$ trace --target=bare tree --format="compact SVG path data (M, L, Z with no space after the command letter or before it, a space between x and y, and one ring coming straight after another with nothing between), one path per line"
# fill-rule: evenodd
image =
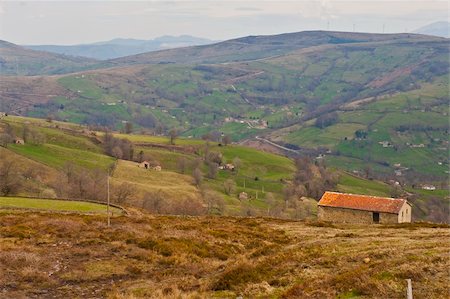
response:
M239 173L238 172L240 169L242 165L242 164L241 160L237 157L236 156L233 160L233 162L235 173Z
M224 211L225 207L225 204L222 196L219 194L210 190L206 189L202 189L201 192L203 200L207 205L207 213L210 214L215 214L222 215Z
M132 133L133 129L133 124L130 122L126 122L125 125L125 133L128 134Z
M181 157L177 159L177 168L180 173L184 174L186 171L188 165L188 161L185 157Z
M178 133L176 129L174 128L173 128L169 131L170 143L170 144L174 145L175 144L175 140L178 136Z
M164 200L163 195L161 190L156 191L158 192L152 193L146 193L144 196L143 200L142 207L150 212L159 214L163 212L164 202Z
M13 137L10 135L6 133L2 133L1 135L0 133L0 146L7 148L8 144L12 143L13 141Z
M7 160L5 161L1 161L0 166L0 195L7 196L13 194L18 191L22 183L22 180L18 172L14 169L16 169L15 161Z
M118 146L115 146L112 150L112 156L118 159L122 159L123 155L122 149Z
M133 185L127 182L121 183L118 187L114 188L113 192L112 192L116 202L120 204L123 204L131 196L135 193L133 186Z
M218 164L214 162L209 162L208 165L208 175L207 173L208 178L213 179L215 179L217 177L218 169Z
M224 183L224 190L227 195L229 195L235 192L236 188L236 184L234 180L230 179L227 179Z
M203 180L203 175L200 169L199 168L195 168L193 172L192 176L193 174L194 181L197 187L201 187L200 186Z
M229 135L225 135L222 139L222 143L226 146L231 143L231 137Z

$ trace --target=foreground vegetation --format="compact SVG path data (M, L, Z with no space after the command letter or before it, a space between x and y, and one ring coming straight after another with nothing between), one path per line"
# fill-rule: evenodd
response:
M43 213L17 213L2 211L0 215L0 283L2 295L9 298L32 297L177 298L259 298L404 298L406 284L405 279L412 279L415 298L445 298L448 294L450 281L448 276L449 260L447 256L450 232L448 227L416 224L385 226L343 226L312 222L296 222L257 218L150 216L133 210L132 217L113 218L112 228L107 228L105 216L62 215Z

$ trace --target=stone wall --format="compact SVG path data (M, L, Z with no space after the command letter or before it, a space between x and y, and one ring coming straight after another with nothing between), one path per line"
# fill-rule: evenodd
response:
M410 223L412 219L412 212L411 207L409 204L405 203L400 211L398 215L398 223L406 223L404 222Z
M328 207L318 206L318 219L324 221L336 222L349 223L360 223L373 224L373 213L368 211L355 210L351 209L339 208ZM380 213L380 223L398 223L399 219L397 214Z

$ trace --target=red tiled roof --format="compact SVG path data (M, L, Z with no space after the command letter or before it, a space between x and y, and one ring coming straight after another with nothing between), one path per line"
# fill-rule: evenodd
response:
M405 199L398 199L382 197L370 196L363 195L349 194L334 192L325 192L318 204L319 206L334 207L369 211L378 212L391 213L398 214L400 210L406 201Z

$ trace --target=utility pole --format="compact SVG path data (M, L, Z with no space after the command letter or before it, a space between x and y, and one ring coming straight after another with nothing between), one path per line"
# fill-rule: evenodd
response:
M411 279L406 279L407 283L407 299L413 299L412 288L412 284Z
M107 182L107 225L109 228L111 224L110 221L110 176L108 171Z

